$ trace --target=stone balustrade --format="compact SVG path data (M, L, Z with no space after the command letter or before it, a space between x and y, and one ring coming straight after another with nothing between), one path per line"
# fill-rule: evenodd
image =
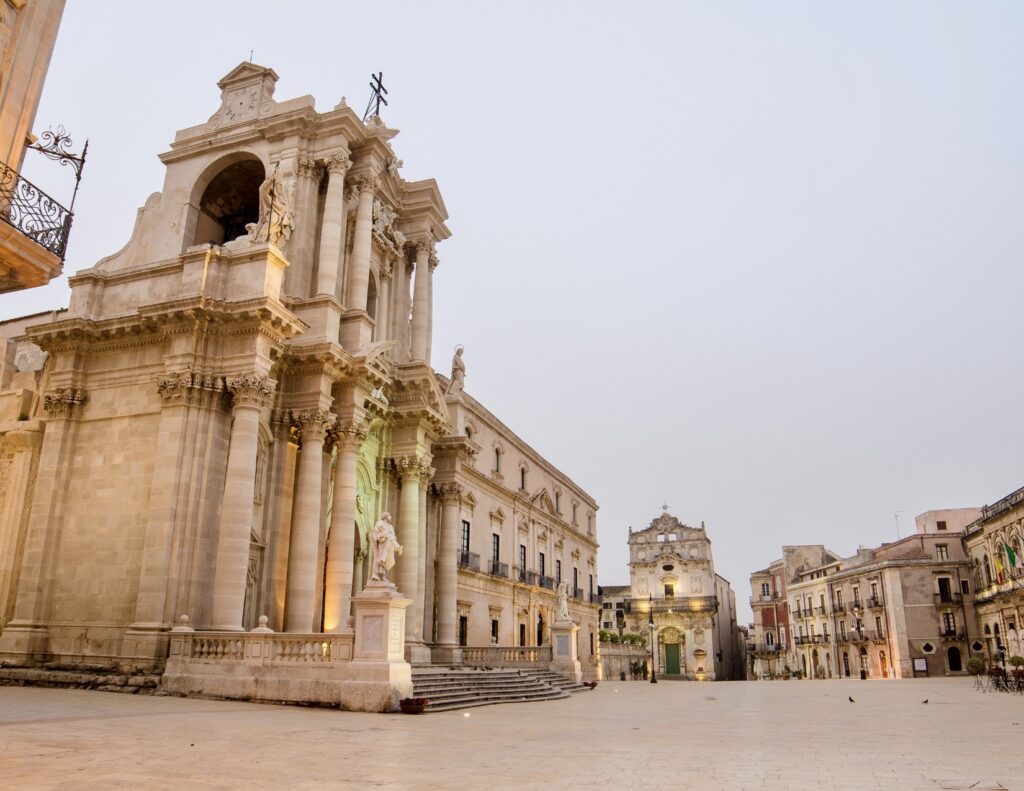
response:
M542 666L547 667L552 658L550 646L531 647L501 646L492 645L479 647L462 647L463 664L493 667L527 667Z
M231 663L264 665L293 664L331 665L352 660L353 634L324 634L203 632L173 632L171 638L169 664L184 666L194 663Z

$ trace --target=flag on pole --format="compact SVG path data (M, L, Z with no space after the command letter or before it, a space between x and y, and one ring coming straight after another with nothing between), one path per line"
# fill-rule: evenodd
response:
M997 577L997 582L1001 584L1006 581L1005 569L1001 557L1001 553L997 552L994 556L994 560Z
M1019 573L1024 563L1022 563L1022 559L1010 545L1004 542L1004 547L1010 568L1015 571L1015 575Z

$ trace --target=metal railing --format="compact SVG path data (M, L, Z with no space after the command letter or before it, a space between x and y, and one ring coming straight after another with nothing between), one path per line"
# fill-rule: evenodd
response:
M506 578L508 577L508 564L494 560L492 560L490 564L490 575Z
M571 594L573 598L580 599L584 599L584 593L583 589L574 586L571 590Z
M884 606L882 600L876 597L872 596L866 599L866 607L870 609L878 608L882 608Z
M477 571L480 571L480 559L479 554L470 552L459 552L459 566Z
M963 640L966 636L962 628L952 628L940 627L940 637L945 640Z
M536 572L520 569L518 573L518 577L519 581L525 583L533 585L538 585L539 576Z
M72 212L5 163L0 162L0 218L25 236L55 255L63 261L65 257L73 216Z
M551 577L542 574L539 578L539 585L545 589L554 590L556 583L555 579Z
M845 605L841 602L835 602L833 605L833 612L838 614L841 613L845 613L845 609L846 609Z
M961 593L957 592L949 592L947 593L935 593L933 596L936 606L953 606L961 604L963 598Z

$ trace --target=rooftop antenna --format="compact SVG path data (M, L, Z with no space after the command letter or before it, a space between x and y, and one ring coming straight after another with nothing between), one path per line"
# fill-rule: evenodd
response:
M249 61L251 64L253 60L254 50L251 49L248 61Z
M894 518L896 526L896 531L897 539L901 538L900 537L899 517L902 512L898 510L894 512Z
M371 80L369 84L371 88L371 96L362 119L364 123L371 117L380 115L379 114L381 104L388 106L388 101L383 97L389 93L382 83L382 71L375 75L371 73Z

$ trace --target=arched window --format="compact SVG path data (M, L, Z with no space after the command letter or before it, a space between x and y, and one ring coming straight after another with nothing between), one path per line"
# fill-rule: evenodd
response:
M251 156L227 165L209 180L195 206L194 233L190 244L223 244L246 234L246 224L259 222L259 189L265 178L264 165L256 158Z
M774 634L771 632L767 632L765 636L765 644L768 646L773 646L775 642Z
M494 466L493 470L496 474L501 472L501 462L502 452L500 448L496 447L494 449Z

